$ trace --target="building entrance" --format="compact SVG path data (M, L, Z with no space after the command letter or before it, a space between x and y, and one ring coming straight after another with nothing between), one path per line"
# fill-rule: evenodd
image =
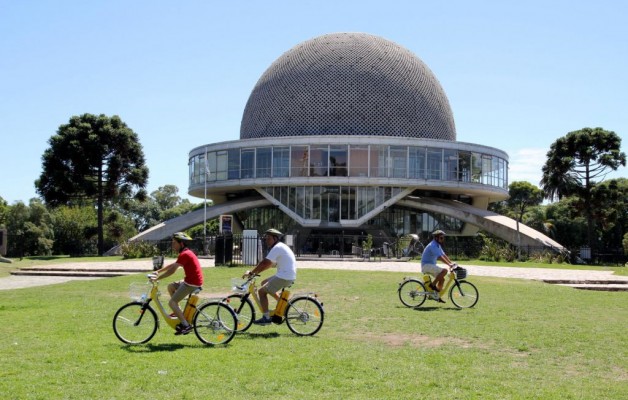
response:
M360 247L367 236L365 232L354 230L335 231L317 230L313 230L308 234L296 239L298 247L296 250L298 256L334 256L346 258L347 257L354 257L355 251L355 247Z

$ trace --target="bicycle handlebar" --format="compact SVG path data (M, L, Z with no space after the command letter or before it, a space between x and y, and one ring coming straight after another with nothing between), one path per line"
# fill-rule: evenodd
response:
M248 283L252 281L254 279L261 276L260 274L253 274L247 273L243 275L243 278L246 277L246 283Z

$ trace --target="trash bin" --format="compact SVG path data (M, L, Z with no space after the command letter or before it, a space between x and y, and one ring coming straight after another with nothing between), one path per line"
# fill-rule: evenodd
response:
M220 265L224 265L224 237L222 236L218 236L216 237L215 248L215 258L214 256L215 264L216 266Z
M164 256L160 256L154 256L152 262L153 260L153 270L158 270L163 267L164 261Z
M217 236L216 238L215 261L215 265L227 265L232 262L233 252L233 237L230 235L225 235L221 236Z

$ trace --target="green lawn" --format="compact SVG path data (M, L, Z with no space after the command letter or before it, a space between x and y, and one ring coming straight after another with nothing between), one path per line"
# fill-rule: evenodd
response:
M111 328L113 314L126 301L130 282L143 282L143 275L73 282L45 287L0 291L0 355L0 397L20 399L244 399L252 397L286 399L402 399L429 398L471 399L620 399L628 394L628 316L628 293L584 291L532 281L469 276L480 292L480 301L474 309L458 310L451 305L427 302L418 311L401 306L396 290L404 273L301 270L293 292L317 291L325 305L326 319L322 330L314 337L296 337L285 326L253 327L224 347L203 347L193 333L180 338L164 325L148 345L127 346L118 341ZM245 268L210 268L206 270L205 296L218 295L228 290L231 278L241 275Z

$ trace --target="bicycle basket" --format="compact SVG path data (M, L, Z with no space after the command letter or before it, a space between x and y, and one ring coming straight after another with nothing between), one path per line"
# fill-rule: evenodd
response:
M139 283L135 282L130 284L129 296L133 300L137 301L141 301L147 298L150 287L147 283Z
M234 292L241 293L247 293L248 291L248 287L247 280L236 278L232 278L231 281L232 285L232 289Z
M464 279L467 277L467 269L460 267L458 267L458 268L454 270L456 274L456 278L459 280Z

